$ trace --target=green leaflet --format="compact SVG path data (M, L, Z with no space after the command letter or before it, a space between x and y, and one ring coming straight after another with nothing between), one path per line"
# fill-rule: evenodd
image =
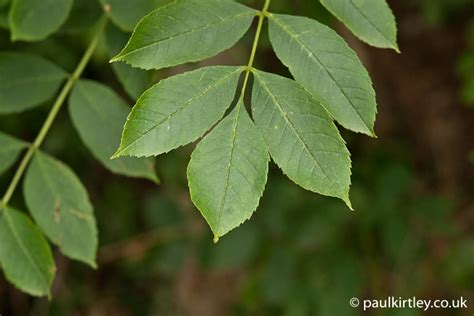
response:
M49 245L42 234L26 215L11 208L6 208L1 211L0 218L0 259L2 268L7 280L13 284L19 289L31 295L40 296L50 295L50 290L54 277L56 269L51 250Z
M11 166L15 162L22 150L27 147L27 143L10 136L1 132L0 133L0 175Z
M249 28L256 14L254 10L229 0L177 0L157 9L142 19L135 29L131 38L127 45L120 54L111 61L125 61L133 66L148 69L158 69L196 61L211 57L233 46L245 33Z
M20 53L0 52L0 114L6 114L24 111L40 104L51 98L56 92L60 85L67 75L62 69L50 62L40 57L25 53Z
M92 206L89 201L88 194L78 178L70 168L61 162L43 153L36 152L32 162L28 169L24 183L24 194L27 206L36 222L52 242L58 246L63 254L69 257L86 263L93 267L97 266L95 260L98 242L97 235L97 228Z
M17 40L32 41L40 41L59 30L62 24L66 21L73 6L73 0L50 1L24 0L13 0L9 15L9 21L11 32L11 37L13 41Z
M296 80L312 93L341 125L351 130L372 136L376 113L376 100L370 77L355 53L348 47L344 40L331 29L314 20L302 17L284 15L270 14L270 39L278 57L290 70Z
M221 119L233 100L240 75L243 67L219 66L202 68L163 80L145 92L132 110L125 125L120 147L114 156L149 156L158 155L195 141Z
M266 142L272 157L276 163L290 179L305 189L325 195L342 198L350 207L349 194L351 167L350 154L334 123L320 103L315 99L295 81L275 75L254 70L255 79L252 100L253 117Z
M113 160L110 159L120 141L122 127L125 122L130 109L128 105L108 87L96 82L90 81L82 80L77 82L70 96L69 108L72 121L86 146L92 153L106 168L115 173L133 177L140 177L149 179L155 182L159 182L155 172L154 163L154 159L139 159L127 157Z
M106 4L110 5L110 17L113 23L122 30L126 32L131 32L142 17L149 13L156 8L167 3L173 0L135 0L131 1L117 0L99 0L104 5Z
M266 147L259 132L250 118L241 99L234 110L200 142L191 157L187 172L191 198L210 226L215 236L215 242L220 237L249 219L257 207L264 190L267 178L269 157Z
M150 80L149 75L146 71L132 67L124 63L114 63L111 65L115 74L127 93L129 95L134 99L138 99L143 92L150 86ZM110 23L107 28L106 34L108 54L110 58L119 53L122 48L126 45L129 36L119 30Z
M396 36L397 32L395 18L388 5L386 0L321 0L321 3L353 32L358 37L365 42L373 46L383 48L392 48L399 53Z

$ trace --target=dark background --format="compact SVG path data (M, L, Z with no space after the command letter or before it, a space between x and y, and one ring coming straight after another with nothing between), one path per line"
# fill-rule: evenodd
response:
M271 11L310 16L333 26L357 52L372 76L378 100L377 139L342 131L353 157L353 183L351 195L356 212L350 212L340 201L307 192L290 182L275 165L271 166L268 184L260 207L250 220L213 245L211 232L189 199L185 173L192 145L157 158L157 168L162 184L158 187L146 181L127 179L112 175L97 163L81 143L64 109L56 121L44 148L73 167L87 187L94 205L100 232L99 269L95 271L79 263L68 260L55 251L58 268L51 301L31 298L17 291L2 278L0 282L0 314L5 315L294 315L357 315L362 312L349 306L350 298L370 299L394 297L433 299L467 299L470 308L463 310L431 310L425 313L418 310L371 310L370 315L474 315L474 159L470 151L474 149L474 61L474 0L389 0L397 19L401 54L369 47L356 39L314 0L273 0ZM0 31L0 48L33 51L55 61L70 71L76 64L87 44L90 34L61 33L40 44L9 44L7 31ZM30 141L34 138L48 112L50 104L19 115L0 116L0 129ZM246 64L254 31L254 27L236 47L204 63L183 66L154 74L159 78L207 64ZM124 95L110 68L105 50L101 47L83 76L107 83ZM271 50L265 35L257 55L257 68L288 75ZM12 171L0 178L0 188L5 188L12 175ZM11 205L23 207L20 189ZM259 8L262 1L244 1Z

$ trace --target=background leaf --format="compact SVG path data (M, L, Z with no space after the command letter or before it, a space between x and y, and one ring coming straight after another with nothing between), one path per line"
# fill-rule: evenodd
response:
M85 80L80 80L75 86L70 97L70 104L69 108L72 121L85 145L92 153L106 168L115 173L133 177L143 177L158 182L158 179L155 173L154 163L154 159L139 159L127 157L111 160L110 158L119 144L123 125L130 109L128 105L111 89L99 83Z
M376 113L375 93L372 86L370 77L355 53L349 48L345 42L336 32L314 20L302 17L284 15L270 14L270 39L278 57L290 70L295 79L310 91L339 123L348 129L370 135L375 135L373 130Z
M196 140L212 127L222 117L234 98L240 75L243 67L215 66L200 69L175 76L161 81L144 93L135 106L130 114L124 129L121 144L115 156L149 156L162 154Z
M24 183L24 194L27 206L32 216L51 241L59 247L62 253L69 257L86 263L94 267L98 242L97 237L97 229L92 205L90 203L87 192L78 178L70 168L61 162L43 153L36 152L32 162L28 169Z
M27 147L27 143L24 142L6 134L0 132L0 175L11 166L15 162L22 150Z
M252 103L253 117L265 140L273 159L286 175L296 183L308 190L330 196L338 197L344 200L350 207L349 194L351 167L350 154L346 147L344 142L332 120L322 106L295 81L275 75L258 71L254 71L255 76Z
M11 36L12 40L38 41L46 38L50 35L56 32L67 19L72 8L73 4L73 0L50 1L24 0L13 0L9 15L9 21L11 32Z
M383 48L391 48L399 52L396 38L397 32L395 18L390 8L385 0L374 0L370 1L364 0L321 0L321 3L353 32L358 37L365 42L373 46Z
M124 61L136 67L147 69L158 69L196 61L211 57L231 47L245 34L256 14L256 11L232 1L212 0L201 1L193 0L177 0L159 8L142 19L135 29L129 42L120 54L111 61Z
M5 2L4 6L0 6L0 28L3 29L9 29L8 20L8 13L9 9L6 5L8 4L6 3Z
M134 99L138 99L143 92L150 86L150 76L146 71L132 67L124 63L113 63L111 66L117 78L124 88L125 91ZM111 58L120 52L121 49L126 45L129 36L125 33L122 32L110 23L107 28L106 36L107 42L107 46L109 58Z
M176 0L136 0L132 1L114 0L99 0L104 5L110 5L111 10L110 12L110 16L113 23L122 30L127 32L131 32L142 17L149 13L156 8L170 2L174 1Z
M269 156L261 135L247 113L241 100L233 111L200 142L191 157L187 173L190 192L192 200L208 223L217 239L249 219L257 207L264 190L267 179Z
M99 19L103 11L102 10L100 5L97 0L74 0L73 6L67 20L63 25L62 30L69 32L81 32L86 30L94 25Z
M26 215L11 208L7 208L2 210L0 222L0 259L3 271L7 279L19 289L31 295L40 296L49 295L56 268L50 247L42 234Z
M56 92L60 85L67 75L62 69L47 60L37 56L25 53L20 53L0 52L0 114L5 114L23 111L38 105L50 99Z

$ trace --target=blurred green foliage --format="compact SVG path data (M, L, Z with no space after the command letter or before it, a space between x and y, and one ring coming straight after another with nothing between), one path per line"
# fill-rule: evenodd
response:
M442 0L417 0L417 4L424 19L427 24L433 26L440 26L467 20L474 14L474 0L452 0L448 1ZM462 101L469 105L474 105L474 20L471 20L465 29L465 52L459 58L457 62L457 71L461 80L461 87L460 96Z
M452 22L462 14L471 14L473 10L474 0L417 0L412 3L419 7L421 13L427 23L433 25L446 24Z
M260 208L253 219L214 245L211 234L204 230L198 235L182 235L150 249L140 260L126 260L102 267L96 275L100 280L91 280L90 288L80 295L85 275L90 273L75 265L68 274L68 295L74 303L64 305L66 298L63 294L50 305L52 315L67 315L80 306L87 306L93 296L121 298L114 301L126 315L179 315L180 307L172 298L175 283L190 257L195 257L203 271L214 273L229 271L242 274L233 306L233 315L356 315L357 311L348 305L350 297L384 297L392 295L428 297L433 289L444 290L433 294L455 297L472 288L474 277L474 240L467 239L457 245L456 241L465 238L453 219L454 201L417 192L415 175L409 165L395 153L385 149L375 148L362 159L356 158L353 193L355 212L347 211L343 204L335 199L317 196L294 186L275 167ZM105 181L98 186L100 193L96 204L102 243L106 244L148 231L158 232L179 227L196 220L196 214L189 213L181 205L185 190L184 174L175 174L172 170L163 174L163 181L175 176L175 184L156 190L138 191L136 183L116 183ZM162 158L161 167L183 163L187 154L183 150L172 157ZM423 315L419 312L411 311L410 315ZM387 311L380 315L395 315Z

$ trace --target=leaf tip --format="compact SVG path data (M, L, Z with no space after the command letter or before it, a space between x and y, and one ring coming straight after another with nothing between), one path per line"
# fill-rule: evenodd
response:
M376 134L375 129L374 131L374 127L369 127L371 128L368 128L366 133L364 133L370 137L377 139L379 137Z
M81 259L76 259L87 265L94 270L96 270L98 269L98 265L96 260L96 256L95 255L92 257L84 257Z
M220 236L215 235L213 240L214 244L217 244L218 243L220 238L218 237Z
M120 147L110 158L110 160L113 160L121 157L122 155L122 150Z
M89 266L94 270L97 270L98 269L98 265L95 260L88 262Z
M161 181L159 177L154 173L153 173L150 178L150 179L154 184L159 185L161 184Z
M354 211L354 209L348 195L347 196L343 198L343 200L349 209L350 211Z
M390 46L389 44L389 48L393 50L398 54L401 54L401 52L397 43L395 42L393 42L393 44L392 42Z
M118 55L110 59L109 63L113 63L117 62L122 61L122 57L121 54L118 54Z

